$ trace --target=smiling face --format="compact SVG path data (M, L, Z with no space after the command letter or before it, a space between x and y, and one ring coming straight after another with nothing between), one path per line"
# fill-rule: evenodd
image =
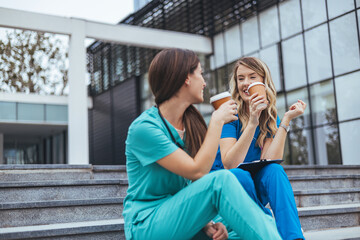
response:
M193 73L188 74L188 79L187 79L189 87L189 91L191 96L193 100L193 104L202 103L204 100L203 95L203 91L206 85L206 83L202 75L202 70L200 62L197 67L194 71Z
M247 91L248 86L253 83L255 82L259 82L264 83L264 79L253 70L240 64L237 69L236 74L236 79L238 92L241 98L243 99L246 104L249 104L250 96L248 92Z

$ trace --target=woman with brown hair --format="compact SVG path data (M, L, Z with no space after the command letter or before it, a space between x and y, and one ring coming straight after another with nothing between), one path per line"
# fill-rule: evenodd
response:
M236 167L243 162L250 162L262 159L282 159L283 157L285 143L290 121L304 113L306 106L304 102L300 100L291 106L289 110L284 115L281 121L277 115L276 102L276 90L269 70L266 64L259 59L252 57L242 57L235 65L230 83L232 99L237 102L239 120L224 125L221 136L220 145L220 149L217 154L212 171L225 168L230 170L236 177L246 191L261 208L266 212L270 214L269 209L263 207L269 203L274 213L279 233L283 239L303 239L303 236L297 210L291 185L285 172L281 165L274 163L267 165L258 172L252 175L248 172ZM251 96L248 92L249 85L257 82L264 83L266 91L266 96L260 96L256 93ZM265 103L265 108L259 106Z
M168 49L162 51L155 56L149 68L149 81L157 106L149 109L142 113L130 126L126 143L127 170L129 183L128 191L124 203L125 234L127 239L192 239L203 230L208 236L215 240L228 239L228 233L223 224L219 222L214 224L210 222L216 215L220 215L236 234L243 239L281 239L272 218L264 213L251 199L240 185L235 176L228 171L218 171L212 174L208 174L216 154L223 124L236 120L236 105L234 101L230 100L213 113L208 129L202 117L193 105L203 102L203 90L206 84L202 76L202 69L198 58L193 51L177 49Z

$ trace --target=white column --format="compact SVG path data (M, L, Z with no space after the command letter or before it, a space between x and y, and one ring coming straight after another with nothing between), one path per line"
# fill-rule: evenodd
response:
M89 164L89 150L88 127L87 91L85 79L86 67L85 35L85 23L83 20L71 19L72 22L71 27L71 33L69 47L69 86L68 109L68 151L68 164Z
M4 152L3 153L4 140L4 136L1 132L0 134L0 164L4 164L5 163L4 160L4 156L3 158Z

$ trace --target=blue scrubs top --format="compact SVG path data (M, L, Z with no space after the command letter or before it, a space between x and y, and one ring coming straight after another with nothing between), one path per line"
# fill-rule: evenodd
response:
M242 127L242 123L238 120L225 124L223 127L221 135L221 138L234 138L237 140L239 139L242 133L241 131ZM255 133L248 151L246 157L245 156L244 162L251 162L257 160L259 160L261 156L261 148L258 146L256 146L256 142L258 138L260 133L260 129L258 125L255 131L255 132ZM212 171L220 169L224 169L224 167L221 159L220 146L219 146L215 160L211 170ZM279 127L281 121L278 115L277 117L277 127Z
M180 176L175 174L160 166L157 161L174 152L178 147L171 139L170 135L159 115L157 107L152 107L144 112L133 122L129 128L126 143L126 165L129 185L124 203L124 207L123 214L125 222L125 234L127 239L132 239L132 234L131 230L133 225L146 219L156 208L159 205L188 185L190 181ZM184 143L174 127L165 119L170 130L178 143L183 147Z

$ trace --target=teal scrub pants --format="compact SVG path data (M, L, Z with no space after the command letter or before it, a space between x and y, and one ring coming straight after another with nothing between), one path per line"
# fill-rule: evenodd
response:
M302 232L292 188L287 176L282 166L274 163L266 166L257 173L252 178L249 172L239 169L231 169L230 171L236 176L238 180L252 199L267 213L269 213L269 209L263 207L269 203L274 213L278 230L281 236L285 240L304 239Z
M272 217L264 213L261 209L248 195L237 180L233 174L226 170L220 170L213 173L208 174L181 190L164 202L157 206L153 212L148 217L132 226L132 237L136 240L150 239L162 240L181 240L192 239L196 236L201 237L199 233L206 224L218 215L217 220L224 221L231 231L229 234L229 239L247 239L251 240L262 239L270 240L275 239L281 239L276 227L275 222Z

